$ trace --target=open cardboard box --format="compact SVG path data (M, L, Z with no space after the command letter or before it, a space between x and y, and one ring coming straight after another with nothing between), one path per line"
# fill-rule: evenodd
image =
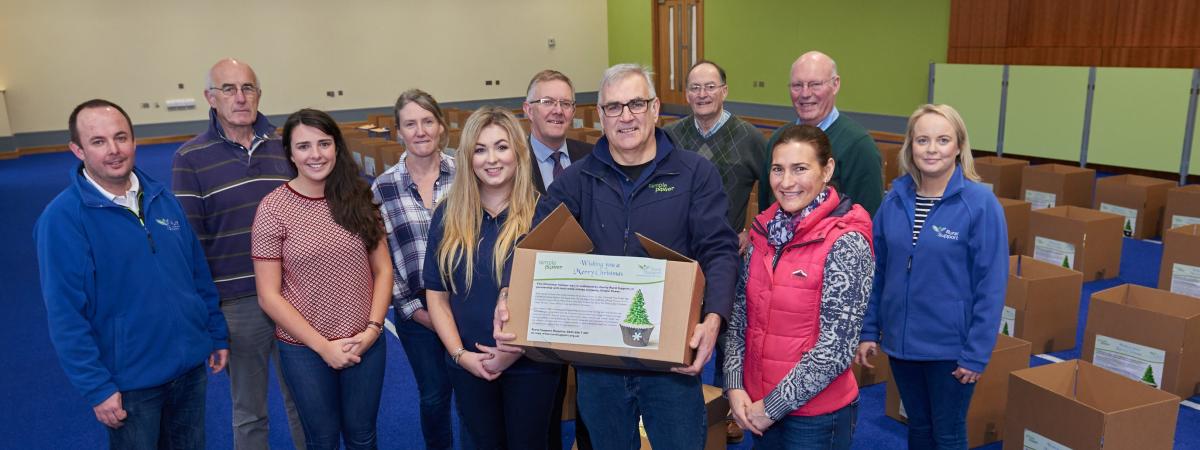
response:
M1093 203L1093 192L1095 177L1095 170L1059 164L1041 164L1024 167L1022 172L1021 199L1030 202L1034 210L1069 205L1084 208L1090 208Z
M1159 289L1190 296L1200 298L1200 225L1188 225L1168 230L1163 237L1163 253L1158 284Z
M638 238L650 258L666 261L661 311L656 346L639 347L619 344L601 345L530 340L531 303L535 285L546 281L534 279L538 254L547 252L585 254L592 250L593 244L566 207L561 205L519 242L514 253L508 295L510 319L503 330L517 335L513 344L526 350L526 355L535 360L556 363L570 362L578 365L663 371L688 365L694 360L694 352L687 343L700 315L705 282L699 264L639 234ZM576 302L571 308L582 308L575 317L587 315L586 320L592 320L585 302ZM636 259L641 258L601 256L599 258ZM582 340L580 335L563 340ZM560 308L554 315L565 316Z
M1148 239L1157 236L1160 231L1167 191L1177 184L1172 181L1136 175L1117 175L1097 179L1096 184L1095 209L1120 215L1126 218L1123 227L1124 236L1140 239Z
M983 183L990 186L993 192L997 197L1011 199L1021 199L1022 170L1030 164L1024 160L991 156L974 159L975 168Z
M1122 226L1125 219L1119 215L1073 206L1062 206L1031 211L1030 224L1024 254L1054 264L1082 272L1084 282L1117 277L1119 273L1123 239Z
M1069 350L1075 348L1079 306L1082 287L1082 273L1026 256L1010 256L1008 282L1000 333L1029 341L1035 354Z
M997 198L1002 207L1005 217L1009 242L1009 255L1019 255L1025 248L1025 242L1028 238L1028 233L1031 210L1030 202L1002 197Z
M1007 450L1071 448L1077 450L1122 449L1172 449L1180 398L1172 394L1155 389L1080 360L1071 360L1012 372L1009 381L1003 449Z
M1170 188L1167 193L1163 219L1163 229L1164 237L1167 230L1185 225L1200 224L1200 183Z
M1087 323L1081 355L1082 359L1152 387L1186 398L1200 392L1200 299L1131 284L1126 284L1094 293L1089 304Z

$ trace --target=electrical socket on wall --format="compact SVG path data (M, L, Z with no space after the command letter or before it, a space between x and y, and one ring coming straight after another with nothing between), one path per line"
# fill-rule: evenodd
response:
M493 80L492 80L488 79L490 80L485 80L484 83L486 86L490 86L493 85Z

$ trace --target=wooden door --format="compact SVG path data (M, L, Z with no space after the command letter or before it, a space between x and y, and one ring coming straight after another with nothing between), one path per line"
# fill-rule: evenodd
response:
M663 103L686 105L686 77L689 69L697 61L703 59L703 7L702 0L651 0L653 4L654 40L654 67L657 94Z

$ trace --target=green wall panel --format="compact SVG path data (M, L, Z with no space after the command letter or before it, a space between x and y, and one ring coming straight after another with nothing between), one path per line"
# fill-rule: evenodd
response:
M1006 118L1004 154L1036 156L1077 162L1079 160L1085 111L1089 67L1010 66Z
M648 66L653 66L653 25L651 21L652 2L645 0L607 0L608 45L608 60L610 65L620 63L638 63Z
M947 104L953 107L962 115L967 127L972 148L984 150L994 150L997 142L1001 85L1003 74L1003 66L991 65L937 64L935 76L934 102Z
M1200 113L1198 113L1194 125L1193 139L1188 172L1192 175L1200 175Z
M805 51L819 49L836 59L843 80L838 102L839 110L907 116L926 99L928 62L945 62L948 40L950 0L915 0L904 2L885 0L860 0L852 6L835 2L799 2L792 0L763 0L751 2L728 0L709 0L704 2L704 56L726 68L730 85L729 101L779 105L791 105L787 87L791 63ZM651 0L608 0L609 63L632 61L652 63ZM765 81L765 87L754 89L752 81Z
M1192 75L1192 69L1098 68L1097 72L1088 156L1088 163L1173 172L1178 173L1186 122L1186 115Z

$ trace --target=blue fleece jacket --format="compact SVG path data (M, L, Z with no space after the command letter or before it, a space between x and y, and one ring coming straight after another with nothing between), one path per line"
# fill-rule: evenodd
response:
M862 333L861 341L881 342L884 352L895 358L920 361L953 360L961 367L981 373L989 361L995 342L1007 287L1008 265L1006 224L1001 206L989 189L964 177L957 166L940 200L929 213L914 247L912 237L916 190L910 174L896 179L874 217L874 243L877 269Z
M72 183L47 206L36 223L34 233L50 336L67 377L92 405L98 405L114 393L162 385L201 365L214 350L228 348L226 323L218 305L219 300L202 249L177 199L161 185L139 170L134 171L141 185L142 220L133 212L108 200L83 176L81 163L71 173Z
M613 159L606 136L600 139L589 156L571 165L551 186L539 202L535 223L539 222L561 204L566 205L592 241L595 254L621 256L648 256L634 233L639 233L699 263L706 280L703 312L720 314L723 323L727 322L731 312L733 292L739 270L737 237L726 219L728 204L720 175L714 165L695 152L677 151L674 143L662 129L655 129L657 155L636 181L628 179Z

